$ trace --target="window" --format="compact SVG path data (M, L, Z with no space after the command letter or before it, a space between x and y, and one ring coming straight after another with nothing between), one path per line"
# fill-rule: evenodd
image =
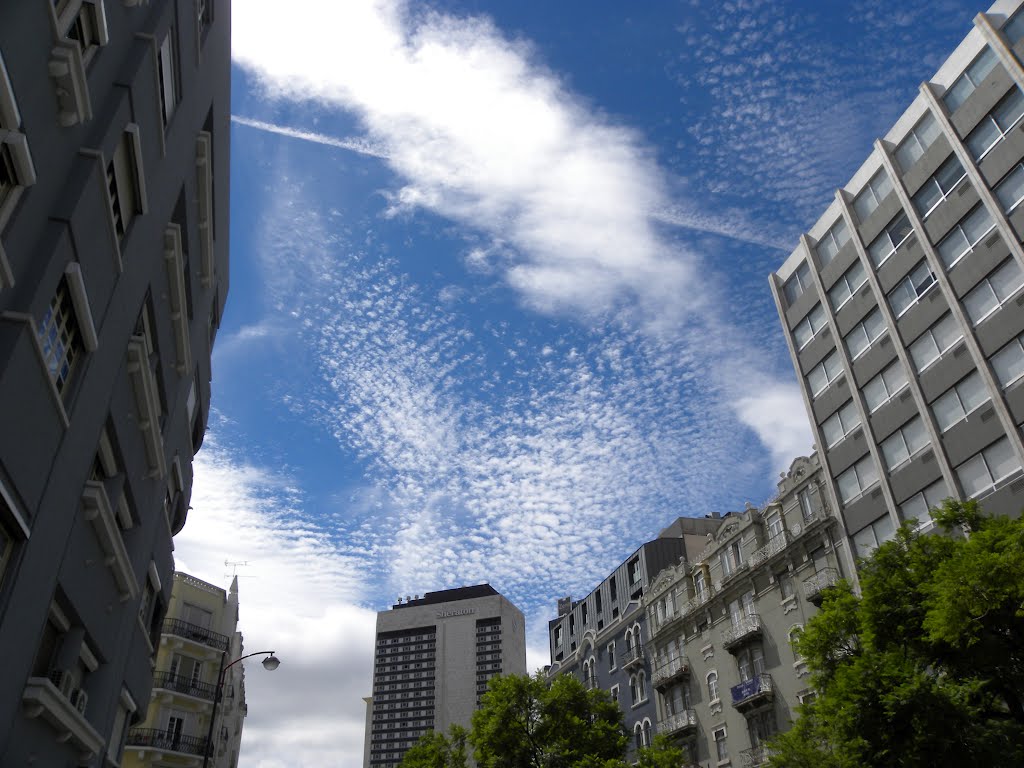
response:
M979 372L975 370L935 400L932 407L936 420L943 433L962 420L967 418L969 414L989 400L989 395Z
M87 65L91 62L99 48L109 41L104 7L102 0L55 0L54 5L55 20L60 37L77 42L81 51L83 62Z
M955 155L951 155L938 169L933 176L929 178L913 196L913 205L922 218L926 219L935 209L939 205L946 200L953 190L965 176L964 169Z
M141 153L139 149L137 127L130 126L121 136L107 167L107 181L109 205L114 226L118 239L123 238L136 214L143 210L140 174Z
M895 152L895 158L902 172L906 173L932 144L942 131L932 113L928 112L910 132L906 138L899 144Z
M963 334L951 313L946 313L943 317L911 344L909 350L917 372L921 373L931 365L963 338Z
M817 303L808 314L793 330L793 334L798 350L804 348L817 334L826 324L826 320L825 313L820 303Z
M1024 164L1019 164L992 189L1005 212L1010 214L1024 199Z
M984 50L955 82L951 85L942 98L951 114L957 110L967 99L990 72L998 62L998 57L992 49L986 46Z
M1024 337L1018 336L994 354L991 358L992 367L1002 387L1006 388L1024 376Z
M702 569L698 569L693 575L695 594L698 600L703 600L707 595L707 589L704 572Z
M619 693L620 690L619 685L614 685L609 688L609 694L612 702L618 705Z
M854 200L853 205L860 221L864 222L879 205L889 194L892 190L892 184L884 168L875 174L862 191Z
M890 258L909 236L913 233L913 229L906 214L901 211L866 248L873 264L878 267Z
M723 575L723 577L730 575L741 567L744 561L741 546L739 542L731 542L720 554L720 559Z
M786 600L790 598L794 595L794 586L792 577L788 571L778 573L776 577L780 590L782 599Z
M850 267L829 290L829 297L833 310L837 311L851 299L854 294L867 280L867 275L861 262L857 260Z
M841 500L846 503L860 496L869 488L878 482L878 474L872 459L870 455L866 455L854 465L841 474L837 479Z
M1008 135L1009 131L1019 122L1024 113L1024 93L1017 87L1013 87L1010 91L968 135L965 142L972 154L974 160L978 162L997 144Z
M719 692L717 672L712 671L707 674L706 679L710 702L715 702L719 701Z
M136 705L127 688L122 688L116 714L107 745L107 756L110 763L115 764L120 764L123 746L127 730L129 715L136 711Z
M607 652L609 661L609 672L615 671L617 667L616 666L616 646L614 640L608 644L607 648Z
M784 528L781 512L777 510L767 515L765 521L769 539L772 539L783 532Z
M895 525L887 513L853 535L853 539L855 547L855 553L858 558L864 558L870 556L878 546L892 538L895 533Z
M849 239L849 231L844 219L841 216L838 221L827 231L819 241L815 249L822 267L826 266L835 256L838 252Z
M812 520L814 516L814 512L811 500L811 492L809 486L799 491L797 495L803 518L805 522Z
M634 734L635 748L638 750L644 747L643 742L642 726L640 722L637 722L634 727Z
M717 761L722 762L729 759L725 728L714 729L713 736L715 746Z
M811 279L809 267L806 262L802 262L791 277L787 280L783 287L783 291L788 305L792 306L796 301L811 285Z
M851 359L855 360L868 350L872 344L888 330L879 310L876 306L862 321L852 328L844 338L845 343Z
M963 302L965 309L973 324L977 325L999 309L1024 285L1024 273L1012 257L1005 261L991 273L964 297Z
M936 279L926 261L922 259L912 270L888 295L889 304L897 318L901 316L917 303L936 283Z
M631 560L628 564L628 576L630 585L633 586L639 584L641 580L640 561L638 557Z
M828 449L840 442L861 424L860 417L851 398L822 424L822 430Z
M903 503L900 508L901 515L904 521L913 520L920 527L930 522L930 510L939 506L944 498L949 495L944 481L940 479Z
M631 700L631 705L635 707L640 701L639 689L637 676L635 674L630 676L629 681Z
M751 679L755 676L761 674L765 671L765 663L763 650L759 644L755 644L740 651L737 657L738 670L741 682L745 682Z
M915 416L882 442L880 446L887 468L891 471L905 463L930 444L929 436L922 420L919 416Z
M962 258L969 253L986 234L994 228L995 223L987 209L984 205L978 204L940 241L937 247L940 258L947 269L951 268Z
M165 127L169 122L178 102L180 86L178 78L175 29L171 27L161 42L158 52L158 71L162 116Z
M213 10L214 0L196 0L196 5L197 19L201 35L203 36L213 22Z
M1003 437L956 468L956 472L966 496L977 498L993 490L998 483L1019 471L1022 467L1008 439Z
M38 335L49 375L59 393L63 393L74 370L76 362L83 353L85 348L75 312L71 293L67 278L62 278L39 326Z
M837 352L833 351L820 363L813 368L807 375L807 381L812 393L812 397L815 397L825 390L842 372L842 366Z
M647 700L646 675L645 671L640 671L637 675L637 686L639 701L643 702Z

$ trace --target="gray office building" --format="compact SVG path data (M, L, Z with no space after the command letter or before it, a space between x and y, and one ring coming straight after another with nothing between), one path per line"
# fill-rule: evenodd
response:
M526 674L525 623L521 611L488 584L425 593L394 604L390 610L379 612L377 618L372 697L367 699L367 716L363 766L367 768L395 768L410 747L427 731L447 732L451 724L469 728L473 712L478 708L489 680L497 674Z
M652 743L657 717L652 681L652 666L648 643L649 635L643 600L657 573L669 567L684 564L704 548L707 536L718 529L722 521L718 515L705 518L678 518L654 540L644 544L623 561L587 596L574 602L569 596L559 601L557 617L549 622L550 675L575 674L588 688L606 690L623 711L626 728L631 737L629 753L633 760L637 749Z
M1020 0L1002 0L974 19L974 28L919 93L889 132L875 142L870 155L770 281L822 461L825 491L838 510L859 556L870 552L904 520L918 520L923 530L931 524L926 511L944 497L976 498L991 513L1017 516L1024 502L1024 385L1024 130L1024 18Z
M179 0L173 3L132 0L55 0L0 4L0 399L0 602L0 766L119 766L126 732L145 715L153 678L153 662L173 581L172 537L185 524L192 482L192 459L203 439L210 401L210 353L228 288L230 6L227 0Z

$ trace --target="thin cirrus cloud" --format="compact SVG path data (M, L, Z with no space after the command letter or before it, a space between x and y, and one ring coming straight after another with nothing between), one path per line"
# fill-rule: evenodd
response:
M273 98L316 102L359 116L371 145L379 150L402 183L390 196L390 214L425 208L487 235L504 246L503 277L528 307L549 314L570 314L592 323L613 315L652 334L693 340L723 403L757 399L765 384L782 388L763 353L744 344L726 302L714 293L702 257L667 240L651 212L688 210L669 201L663 176L638 134L591 113L537 58L526 42L509 40L486 19L448 16L397 2L298 2L283 18L272 3L252 0L234 9L233 55ZM766 443L778 468L789 461L771 425L757 407L733 411ZM782 445L810 442L795 389L787 399L792 415L780 423L799 437L783 437ZM318 18L316 25L292 23L299 18Z

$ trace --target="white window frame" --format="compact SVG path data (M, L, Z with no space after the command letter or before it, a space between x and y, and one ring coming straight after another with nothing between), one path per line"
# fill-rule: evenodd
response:
M827 320L826 315L821 303L819 301L793 329L793 338L798 351L803 349L812 342L821 331L827 327ZM799 343L797 334L805 326L810 335L803 343Z
M932 145L942 132L933 114L929 110L898 144L894 153L897 165L904 174L911 169ZM915 154L910 163L904 164L905 155L904 151L913 148L909 154ZM934 136L927 144L924 140L930 130Z
M892 539L896 531L896 526L887 512L851 535L854 546L854 554L858 559L868 557L882 544ZM871 532L871 544L866 546L860 542L866 532ZM888 526L889 530L880 537L879 531L885 531Z
M609 672L613 672L617 670L616 649L616 644L614 640L607 644L607 652L609 656L610 662L608 670Z
M863 189L856 197L853 202L853 206L861 223L867 220L883 201L893 191L893 185L884 166L870 179ZM883 189L888 185L888 191ZM884 194L879 193L883 190Z
M709 704L720 703L720 694L719 677L717 670L713 669L706 672L705 679L709 697Z
M0 193L0 232L5 227L24 189L36 183L36 173L27 137L21 130L22 123L20 113L2 52L0 50L0 150L9 160L14 183L6 193ZM14 278L2 248L0 246L0 290L14 284Z
M66 0L61 7L51 3L52 19L56 36L70 41L78 45L83 61L88 66L99 49L109 43L109 33L104 4L104 0ZM71 31L82 14L87 14L96 40L84 46L81 41L71 37Z
M976 163L980 163L995 147L999 145L1020 122L1024 116L1024 93L1016 84L1010 90L967 136L965 140L966 145ZM987 126L994 126L998 137L985 148L976 154L974 148L971 144L971 137L977 134L979 130ZM1000 110L1004 110L1010 106L1010 99L1015 99L1020 110L1019 114L1009 122L1005 128L999 123ZM1024 21L1024 16L1019 17Z
M940 478L929 486L904 501L899 508L901 517L904 521L917 520L916 530L921 531L931 527L933 522L930 516L930 510L939 506L944 498L950 496L944 480ZM923 514L909 514L910 505L924 505Z
M993 192L997 199L1000 203L1004 212L1008 215L1012 214L1020 205L1024 200L1024 183L1020 183L1021 190L1020 194L1014 198L1012 203L1008 204L1004 201L999 190L1010 182L1011 178L1016 178L1024 182L1024 163L1018 163L1007 173L1002 178L998 183L993 186Z
M927 219L942 203L946 201L966 177L966 173L955 152L947 158L913 195L912 200L913 205L923 221ZM954 164L959 167L959 174L953 181L948 184L948 189L944 189L939 179L939 175L949 167L950 169ZM925 210L919 203L919 196L930 187L933 191L938 189L938 199Z
M939 242L936 246L936 251L948 271L955 266L963 259L972 253L979 242L987 236L996 226L995 221L985 205L980 203L970 210ZM964 224L970 218L980 213L988 217L988 226L973 240L968 237ZM959 234L967 244L966 248L955 257L947 262L943 245Z
M965 70L946 90L942 97L951 115L963 105L999 62L998 56L990 46L986 45L984 49L971 63Z
M874 344L888 333L888 329L877 305L858 323L847 333L843 340L852 361L858 359L868 352ZM854 354L850 342L858 332L863 334L863 338L866 342L865 346ZM875 335L871 336L868 325L869 320L879 323L875 327Z
M815 251L822 267L829 264L850 239L850 232L844 218L840 216L836 223L832 225L815 246Z
M994 353L990 359L993 370L1000 384L1002 389L1007 389L1019 381L1024 377L1024 334L1016 337ZM1010 378L1004 381L997 366L996 359L1013 349L1017 349L1019 363L1017 367L1021 369ZM1021 16L1022 20L1024 20L1024 15Z
M783 294L787 301L787 305L791 306L796 303L801 296L810 288L813 283L810 273L810 267L807 261L803 261L794 271L794 273L787 279L783 285ZM796 286L800 290L791 296L791 290L790 286Z
M178 74L178 51L176 31L175 27L171 25L158 46L156 59L159 88L160 108L162 123L165 129L169 126L180 102L181 93L180 80Z
M836 485L840 492L840 496L842 504L848 504L860 498L880 482L880 477L872 457L869 453L853 464L836 478ZM858 491L846 498L842 498L841 478L851 476L857 479ZM862 478L862 474L869 477L869 471L874 473L874 478L867 482Z
M926 339L930 339L938 353L921 367L916 369L916 373L921 374L941 359L949 351L955 349L964 338L963 331L959 326L952 314L947 312L939 320L926 330L907 347L916 368L917 362L914 358L913 349ZM948 319L953 323L959 335L943 348L935 337L934 330L942 323Z
M833 308L833 312L836 313L850 301L856 294L867 282L867 270L858 258L828 291L828 295L829 301ZM834 299L833 292L841 285L845 285L848 295L837 304ZM859 268L861 271L863 279L854 286L851 282L849 276Z
M889 402L897 395L904 391L909 385L909 377L901 361L897 359L865 384L862 389L866 388L876 380L880 381L886 394L886 397L873 406L867 403L870 414L875 412ZM889 385L884 375L898 365L903 373L903 383L891 391L889 389Z
M866 248L870 260L875 267L879 268L889 260L896 251L914 235L914 229L906 213L901 209ZM898 230L901 223L906 224L907 230L898 240L893 236L893 232ZM877 252L883 254L876 257L875 245L880 243L884 246L887 241L888 246L885 250Z
M901 317L919 303L921 299L931 291L937 284L937 279L926 260L922 258L910 271L888 294L887 298L890 306L897 318ZM894 300L902 289L908 299L907 303L898 310ZM931 278L930 282L925 283L925 275Z
M932 402L931 406L937 425L943 434L953 427L968 418L975 412L991 402L991 397L984 382L978 370L973 370L940 395ZM964 405L962 387L966 386L969 380L980 385L985 397L975 405L968 410ZM935 407L943 400L948 398L956 403L960 410L960 415L944 426Z
M828 434L827 425L834 421L839 427L839 438L827 443L827 448L831 449L842 442L862 426L860 416L852 399L850 399L825 420L822 424L822 433L828 442ZM844 418L844 414L852 411L855 421L848 428Z
M807 373L808 388L812 391L812 399L815 398L825 391L841 376L845 373L842 367L842 364L838 357L838 351L833 351ZM810 383L810 378L811 374L820 368L825 375L826 384L818 390L814 391ZM824 364L834 357L838 364L838 369L836 374L832 378L828 378L828 367Z
M883 440L879 444L886 467L889 472L893 472L909 463L918 455L930 447L931 441L924 423L919 415L915 415ZM908 438L909 431L912 426L919 428L924 436L924 441L921 445L912 446ZM890 465L887 455L892 446L900 446L906 455Z
M964 308L974 327L976 327L989 318L1017 297L1024 288L1024 272L1011 256L1002 262L965 295L963 299ZM996 303L978 317L972 317L967 308L967 302L974 295L987 287ZM998 295L992 282L992 278L1005 269L1017 270L1017 283L1002 299Z
M715 749L714 758L717 764L721 764L729 761L727 733L726 727L715 728L712 732L712 740Z
M982 499L998 489L1005 480L1020 473L1021 469L1019 458L1015 455L1007 437L1003 436L960 464L954 469L962 483L961 470L972 462L981 461L989 478L989 483L969 496L973 499ZM995 477L991 469L992 460L989 453L997 446L1005 444L1010 447L1010 453L1017 462L1017 466L999 477Z

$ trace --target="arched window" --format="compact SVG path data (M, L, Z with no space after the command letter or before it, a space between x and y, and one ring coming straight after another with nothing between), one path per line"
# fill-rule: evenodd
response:
M634 644L633 632L632 628L628 628L625 634L625 639L627 650L632 649Z
M647 699L646 685L646 675L644 671L639 671L637 678L637 685L640 702Z
M796 645L796 641L800 636L804 627L799 624L791 626L788 632L788 640L793 651L795 660L797 661L801 661L802 657L798 651Z
M710 702L714 702L719 700L718 680L717 671L712 671L708 673L706 678Z
M645 747L650 747L652 744L652 739L651 732L652 728L651 721L645 718L642 727L642 742Z
M631 675L629 681L631 697L631 702L634 706L639 703L638 686L637 675Z
M634 735L636 748L639 749L643 747L643 732L641 723L637 722L634 727Z
M633 630L634 643L636 647L640 647L642 643L642 634L640 625L638 623L634 625Z

